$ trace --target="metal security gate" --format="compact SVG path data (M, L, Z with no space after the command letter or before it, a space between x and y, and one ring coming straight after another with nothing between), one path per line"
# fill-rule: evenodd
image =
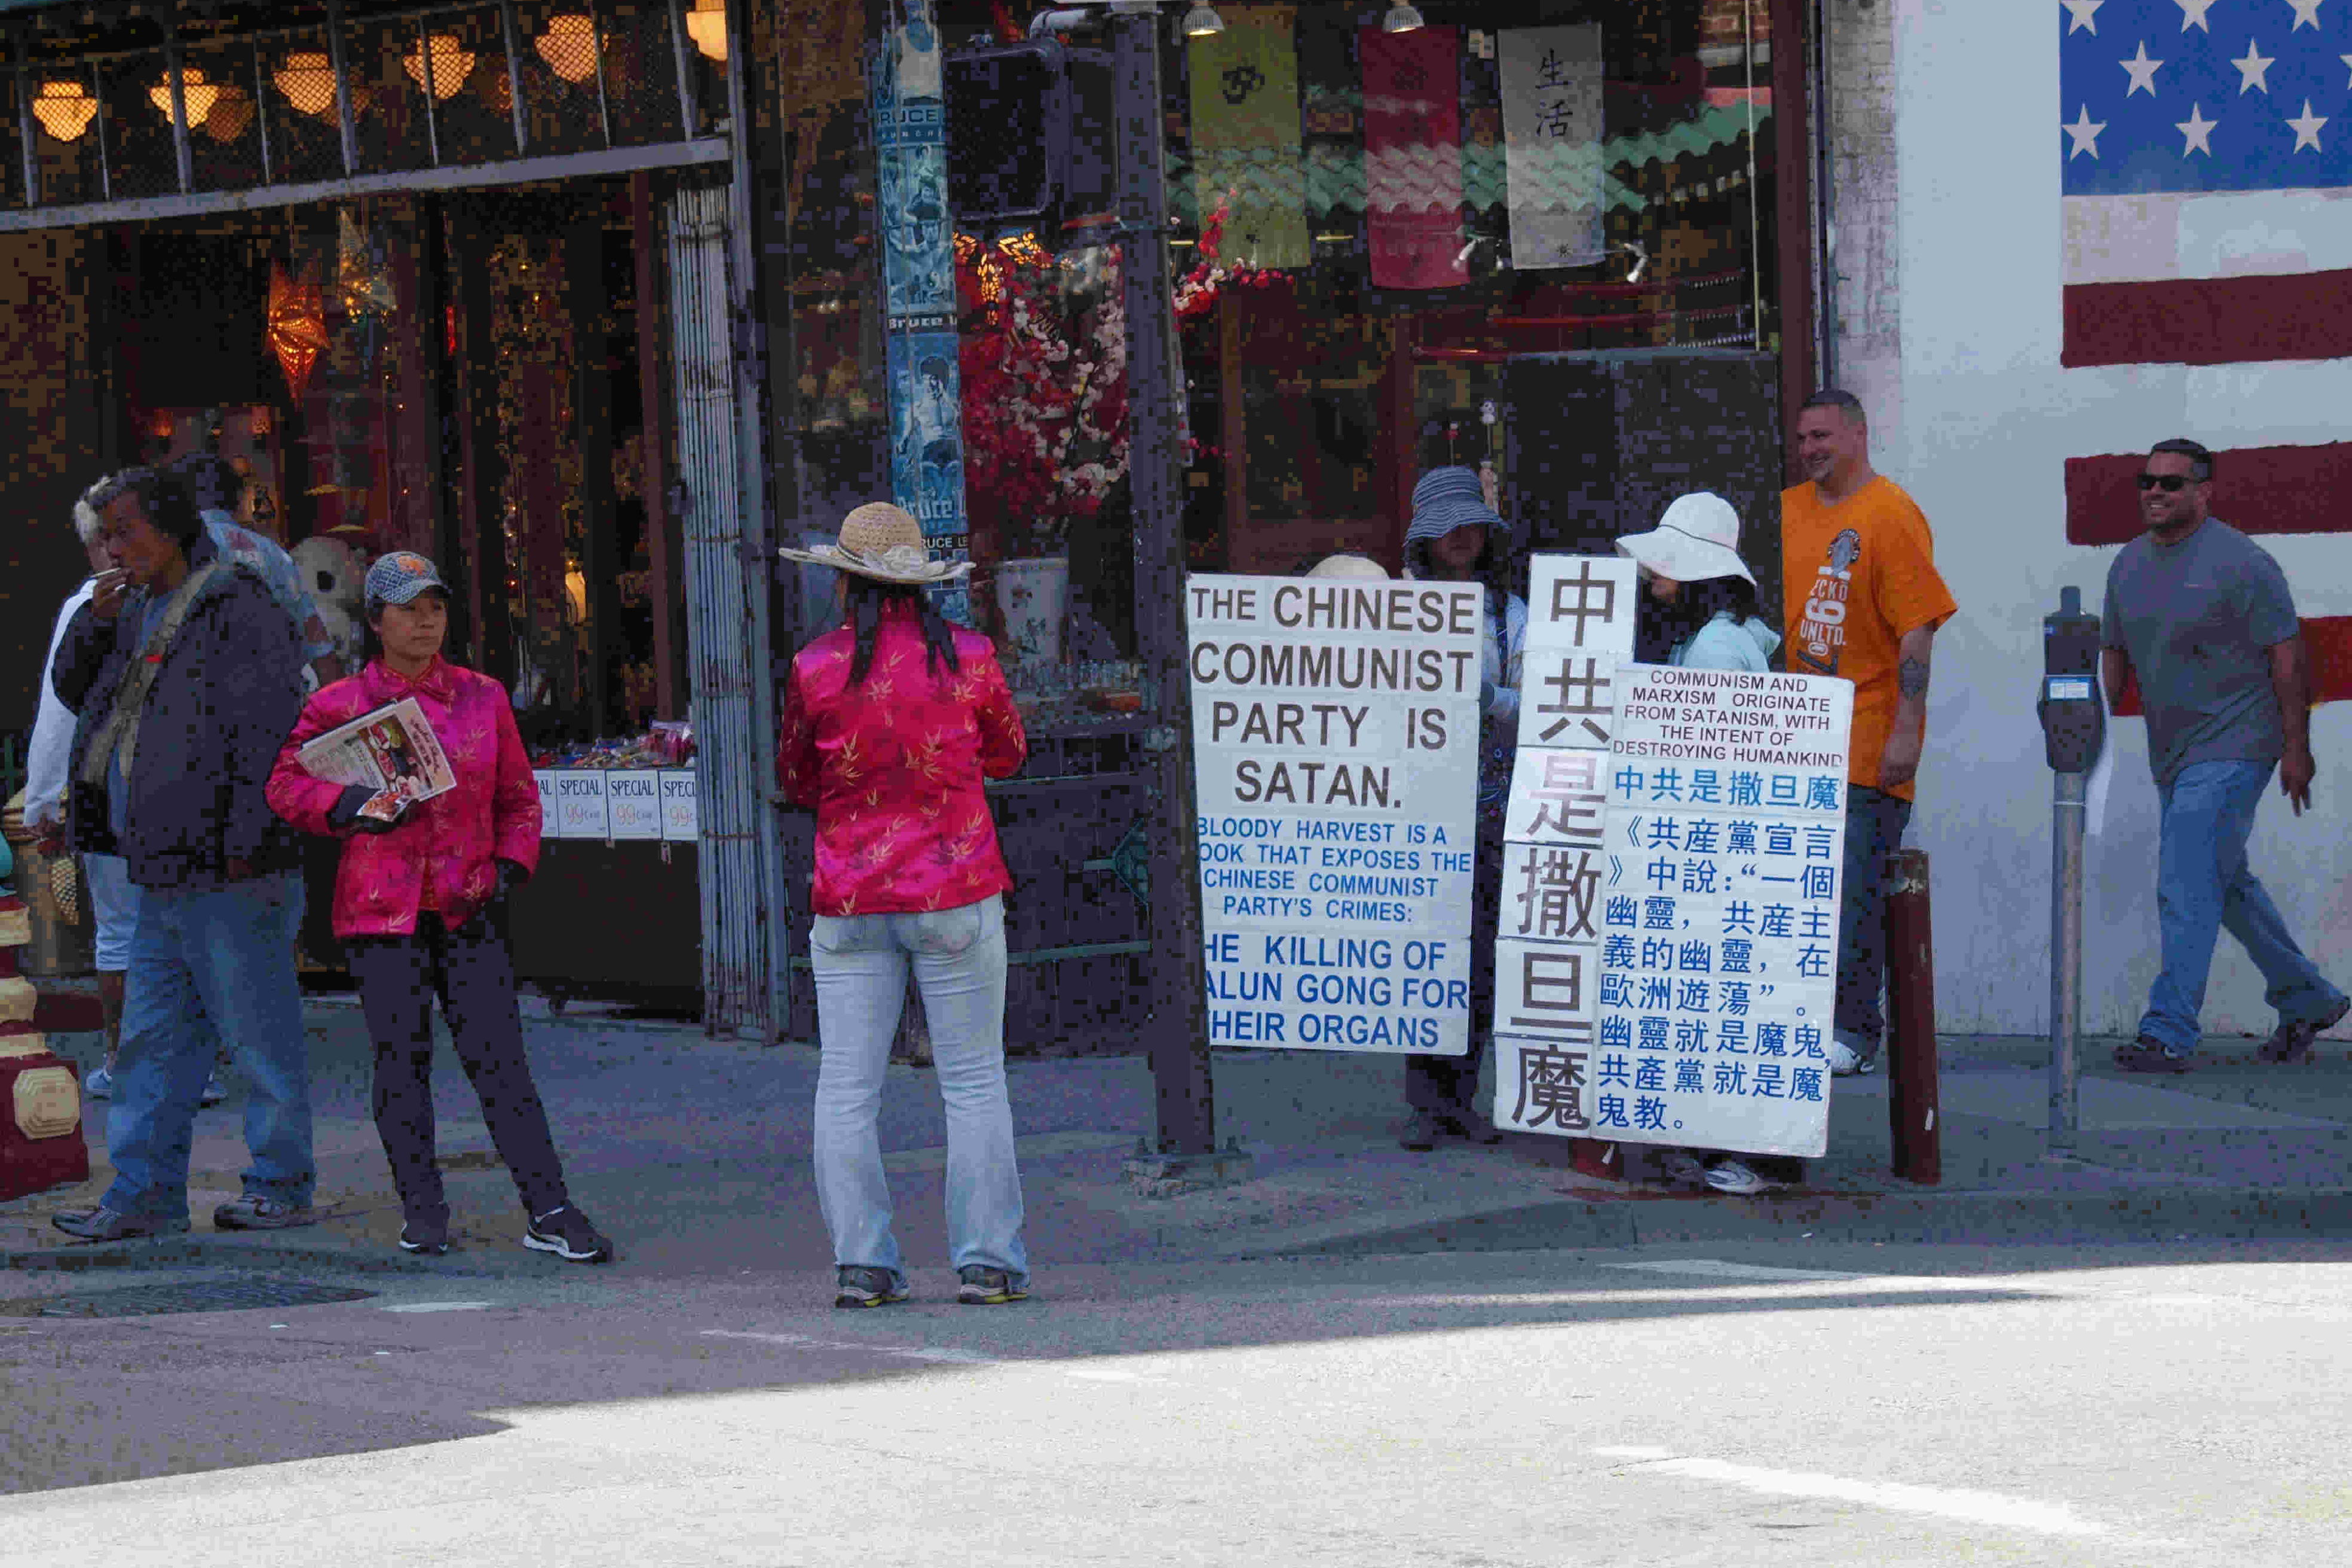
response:
M683 540L699 821L703 979L706 1029L772 1037L767 877L773 862L761 762L773 738L761 735L761 704L754 687L765 662L764 574L748 570L738 387L733 345L728 189L682 191L668 204L667 232L678 450L678 505Z

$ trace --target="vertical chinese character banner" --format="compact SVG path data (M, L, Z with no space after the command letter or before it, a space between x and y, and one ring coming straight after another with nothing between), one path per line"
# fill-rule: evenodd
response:
M964 496L953 236L948 190L940 40L929 0L908 0L905 26L887 32L869 71L877 159L878 226L883 233L887 363L891 422L890 469L894 500L919 519L935 556L963 560L970 550ZM969 623L968 589L959 585L940 590L940 608L951 620Z
M1833 677L1627 665L1620 668L1613 749L1609 760L1601 963L1593 1083L1594 1135L1641 1142L1817 1158L1826 1149L1852 683Z
M1483 592L1475 584L1368 583L1280 577L1193 575L1185 585L1209 1037L1213 1045L1464 1056L1467 1049Z
M1517 755L1506 818L1501 901L1496 916L1495 1122L1503 1129L1581 1136L1593 1129L1595 1005L1601 969L1601 888L1605 879L1606 769L1614 721L1616 672L1633 649L1635 566L1629 559L1539 555L1532 559Z
M1255 6L1228 14L1223 32L1189 39L1190 120L1199 206L1203 221L1231 202L1225 224L1227 256L1238 263L1260 268L1297 268L1309 265L1309 252L1294 10L1288 5Z
M1459 34L1451 26L1426 26L1399 35L1368 25L1358 31L1363 84L1370 270L1375 287L1433 289L1458 286L1469 280L1464 248Z
M1502 87L1512 266L1519 270L1589 266L1605 256L1601 26L1596 24L1501 31L1498 67Z

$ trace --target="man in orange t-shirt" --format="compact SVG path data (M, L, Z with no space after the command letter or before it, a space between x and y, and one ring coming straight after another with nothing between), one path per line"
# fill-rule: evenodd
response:
M1957 606L1934 564L1931 531L1922 511L1904 490L1870 467L1866 415L1852 394L1827 388L1808 400L1798 415L1795 442L1809 481L1781 493L1787 669L1795 673L1840 676L1854 684L1832 1065L1838 1077L1873 1071L1885 1029L1880 997L1886 970L1883 868L1907 826L1922 748L1933 635Z

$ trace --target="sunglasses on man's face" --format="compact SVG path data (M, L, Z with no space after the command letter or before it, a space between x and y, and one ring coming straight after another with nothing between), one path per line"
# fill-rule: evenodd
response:
M2179 492L2189 484L2200 482L2191 478L2179 475L2157 475L2142 472L2135 476L2138 489L2144 492L2153 489L2160 489L2168 494Z

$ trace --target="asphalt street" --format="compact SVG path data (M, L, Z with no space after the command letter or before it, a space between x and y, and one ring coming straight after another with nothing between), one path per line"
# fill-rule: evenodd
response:
M11 1566L288 1563L817 1564L859 1562L1449 1564L2343 1563L2352 1552L2352 1488L2336 1446L2346 1426L2352 1246L2326 1242L1979 1248L1790 1241L1676 1247L1263 1259L1053 1269L1021 1307L958 1309L944 1270L919 1271L915 1303L871 1313L831 1311L806 1272L658 1277L622 1269L300 1276L371 1295L334 1303L90 1320L48 1316L133 1287L256 1284L217 1270L21 1272L0 1279L0 1397L5 1407L0 1534Z

